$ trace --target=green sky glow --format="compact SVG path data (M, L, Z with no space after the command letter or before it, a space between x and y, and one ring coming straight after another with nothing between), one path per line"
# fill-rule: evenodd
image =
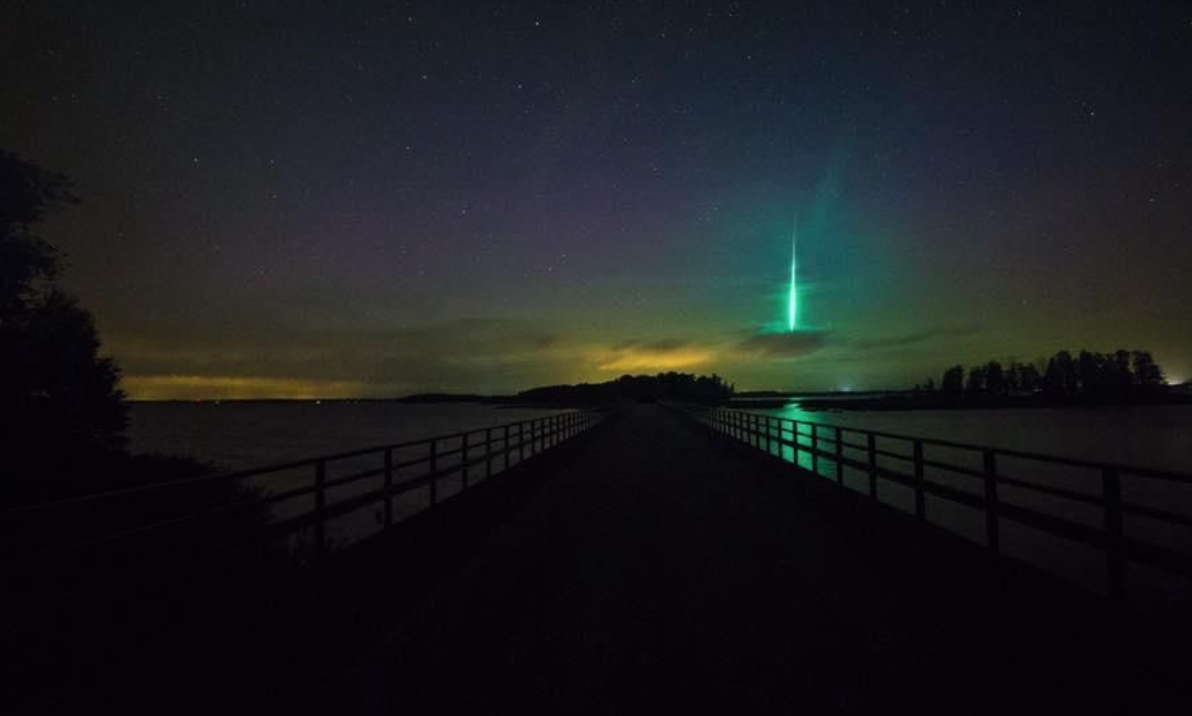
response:
M796 245L797 235L797 217L792 231L791 256L788 307L788 330L793 333L797 327L798 317L797 278L797 249Z

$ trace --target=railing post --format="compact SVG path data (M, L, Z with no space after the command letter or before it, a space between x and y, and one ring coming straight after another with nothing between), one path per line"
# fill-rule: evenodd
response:
M871 498L877 500L877 482L878 472L876 446L876 439L874 435L870 433L867 436L867 446L869 470L869 494Z
M783 440L788 440L786 433L789 433L789 440L792 451L792 462L797 463L797 448L795 445L795 433L797 429L796 423L790 419L783 420L783 432L779 432Z
M801 433L800 429L801 421L796 420L792 422L792 442L794 446L793 451L793 464L797 467L799 463L800 454L803 446L802 446L800 438Z
M485 476L486 480L492 477L492 428L490 427L485 429L485 455L486 459Z
M314 552L316 561L321 561L326 554L327 549L325 516L326 500L326 465L324 460L318 460L315 464L314 506L315 520Z
M914 516L919 518L919 522L927 522L927 500L924 488L923 441L918 440L914 442Z
M993 553L997 555L1000 551L1000 531L997 482L996 453L991 450L983 450L986 525L987 547Z
M925 499L924 484L925 478L924 474L923 451L923 444L921 440L915 439L913 448L914 460L915 503L916 515L917 519L922 522L927 522L925 506Z
M1123 515L1122 510L1120 474L1116 468L1105 468L1102 472L1102 486L1104 509L1105 546L1107 562L1107 571L1110 603L1114 610L1121 612L1127 608Z
M771 416L766 415L764 419L765 425L765 447L767 454L772 454L772 450L771 429L772 431Z
M844 487L844 471L843 454L842 431L839 426L835 426L835 463L837 484L841 487Z
M385 491L384 512L384 524L386 528L392 526L393 522L393 507L392 498L393 477L392 454L392 448L386 448L384 454L384 487Z
M468 465L469 451L469 432L463 432L461 439L460 468L461 470L461 491L468 489L469 475Z
M525 443L526 445L525 436L525 421L520 421L518 424L518 448L519 456L518 460L519 464L525 460Z
M432 507L437 504L437 475L438 471L437 462L437 439L432 439L429 444L429 459L428 461L430 478L429 483L430 503Z
M818 426L814 423L810 423L811 435L811 444L812 472L818 476L818 462L819 458L818 453L819 449L818 440Z

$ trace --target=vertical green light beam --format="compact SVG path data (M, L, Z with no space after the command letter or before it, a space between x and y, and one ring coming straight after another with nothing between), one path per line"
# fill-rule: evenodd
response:
M798 319L797 276L797 214L792 231L790 275L788 315L788 328L789 332L794 332L796 328Z

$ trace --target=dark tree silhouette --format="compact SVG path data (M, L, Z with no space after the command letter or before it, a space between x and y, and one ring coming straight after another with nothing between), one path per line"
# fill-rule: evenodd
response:
M1134 351L1132 355L1133 377L1134 383L1140 394L1153 394L1165 385L1165 378L1163 372L1154 360L1150 352L1146 351Z
M984 367L985 377L985 391L991 395L1000 396L1005 395L1007 391L1005 375L1005 371L999 362L995 361L991 361Z
M673 372L667 372L652 376L642 375L637 376L625 375L614 381L596 384L546 386L527 390L518 394L518 399L525 402L560 405L606 405L624 401L648 401L667 400L707 405L718 405L730 399L734 391L733 386L727 383L718 375L706 376Z
M946 370L943 375L941 382L941 391L946 395L955 397L960 395L963 389L965 372L963 366L957 365Z
M1106 363L1105 358L1102 354L1081 350L1078 355L1076 361L1077 383L1076 388L1077 392L1087 395L1096 395L1102 392L1101 380L1104 372Z
M987 367L984 365L970 367L965 387L965 392L972 394L977 394L982 393L986 390Z
M54 491L47 483L66 479L124 449L123 429L127 426L127 408L118 385L118 369L112 361L98 356L99 341L91 316L57 285L62 266L61 254L33 230L46 213L60 205L77 201L65 176L49 173L11 153L0 151L0 428L0 447L12 471L3 489L9 494Z
M1039 369L1035 365L1016 363L1015 366L1017 378L1017 384L1010 390L1015 390L1030 394L1032 394L1039 390L1041 379L1041 374Z
M1043 379L1043 392L1052 396L1063 396L1075 393L1078 385L1078 375L1076 362L1068 351L1062 350L1049 359Z
M1148 351L1118 349L1110 354L1081 350L1074 359L1071 352L1062 349L1046 361L1040 360L1039 365L1045 367L1043 373L1035 365L1020 363L1012 358L1004 368L997 360L973 367L966 373L960 365L949 368L943 376L941 393L950 398L942 404L978 406L994 406L1029 401L1047 404L1152 402L1163 399L1168 395L1163 373Z
M34 164L23 161L14 154L0 150L0 322L12 322L36 300L38 289L58 278L62 262L57 250L30 229L40 221L48 210L60 204L78 202L64 175L47 173Z

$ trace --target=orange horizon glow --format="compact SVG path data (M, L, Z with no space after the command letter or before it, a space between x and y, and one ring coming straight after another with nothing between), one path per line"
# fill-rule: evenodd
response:
M355 398L369 395L369 386L363 381L319 380L249 376L152 375L144 376L124 376L122 386L130 399L138 401L159 401L180 400L191 401L214 400L286 399Z

